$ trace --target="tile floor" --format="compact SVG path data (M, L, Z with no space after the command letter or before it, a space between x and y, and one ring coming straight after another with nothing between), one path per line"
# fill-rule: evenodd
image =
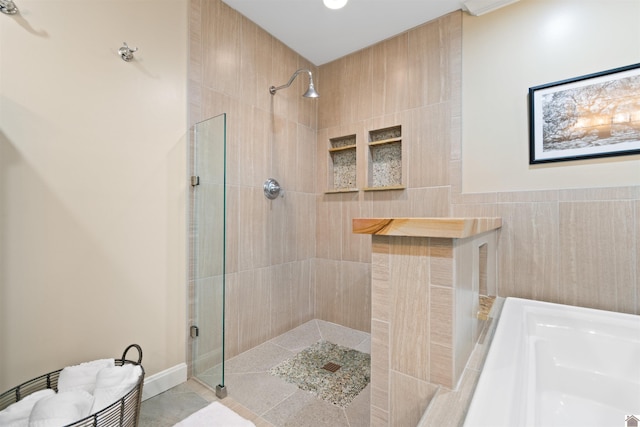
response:
M269 369L307 347L322 339L370 354L370 334L319 320L313 320L227 361L225 367L225 383L229 394L221 402L242 416L254 422L257 427L312 426L352 427L369 426L369 385L345 408L333 405L308 392L299 390L296 386L268 373ZM217 399L214 392L201 383L214 387L219 381L219 367L199 376L199 380L193 379L161 394L143 402L140 420L141 427L169 427Z

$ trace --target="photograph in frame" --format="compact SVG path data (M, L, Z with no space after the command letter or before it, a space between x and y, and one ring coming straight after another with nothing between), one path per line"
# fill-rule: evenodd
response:
M628 66L529 88L530 164L586 159L591 158L640 154L640 63Z

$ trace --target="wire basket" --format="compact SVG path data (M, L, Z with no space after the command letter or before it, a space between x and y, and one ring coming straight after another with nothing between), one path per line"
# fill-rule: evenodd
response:
M131 344L125 350L121 359L115 359L115 366L121 366L128 364L140 365L141 373L135 386L123 397L101 410L64 427L80 427L84 426L107 427L134 427L138 425L145 371L141 364L142 358L142 348L136 344ZM59 375L62 369L43 375L21 384L5 392L0 395L0 410L1 410L35 392L46 389L52 389L57 392ZM134 347L138 353L138 361L127 360L127 352Z

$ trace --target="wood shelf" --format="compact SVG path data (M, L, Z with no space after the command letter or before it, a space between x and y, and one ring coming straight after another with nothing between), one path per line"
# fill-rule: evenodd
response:
M501 217L474 217L470 218L430 217L425 218L352 218L352 233L394 236L427 237L460 238L465 238L500 228L502 224Z
M343 189L337 189L325 191L324 194L333 194L346 193L356 192L360 191L356 188L345 188Z
M355 149L356 147L356 145L350 145L346 146L338 147L333 147L328 149L329 152L337 152L346 150Z
M394 143L403 141L401 137L395 137L397 138L393 138L382 140L370 142L369 143L368 145L371 146L381 145Z
M379 191L398 190L403 190L407 187L400 185L397 186L393 186L375 187L366 187L362 190L365 191Z

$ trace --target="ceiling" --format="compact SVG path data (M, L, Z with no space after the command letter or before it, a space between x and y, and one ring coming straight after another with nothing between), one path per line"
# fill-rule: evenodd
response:
M251 20L299 54L317 66L327 63L449 13L462 8L463 1L457 0L349 0L344 8L337 10L330 10L324 6L322 0L222 0L227 4Z

